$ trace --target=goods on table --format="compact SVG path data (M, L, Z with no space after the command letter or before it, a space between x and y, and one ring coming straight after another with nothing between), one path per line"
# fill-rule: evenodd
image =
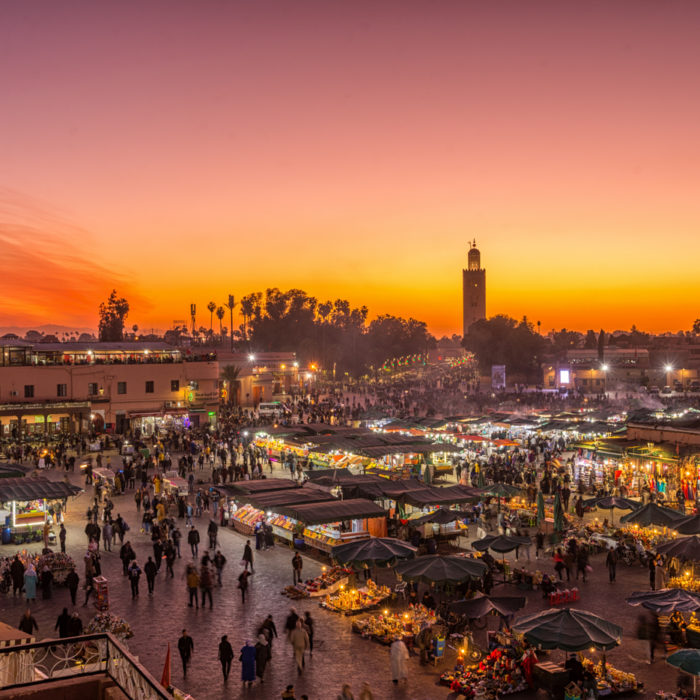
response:
M700 579L689 572L688 572L676 577L671 577L668 583L668 588L677 588L695 592L700 592Z
M288 586L284 589L283 594L291 598L296 599L307 597L315 597L334 592L342 585L347 585L349 575L353 573L351 569L335 566L314 579L310 579L305 582L296 584L295 586Z
M293 531L296 525L297 521L294 519L287 516L281 515L276 515L270 522L271 525L276 526L282 529L286 530Z
M312 546L315 544L325 545L325 547L333 547L342 544L343 540L339 536L339 531L331 528L319 526L315 526L311 528L305 528L303 532L304 538L310 540L306 542Z
M67 576L71 569L75 564L74 560L68 555L64 553L32 554L23 549L18 555L26 569L29 563L33 564L38 575L40 575L46 565L50 569L54 577L54 585L63 585ZM9 568L14 557L8 557L3 559L0 565L0 575L9 574Z
M90 622L85 629L86 634L109 632L121 640L125 640L133 637L133 632L128 622L124 619L107 612L100 612Z
M425 624L432 626L436 621L436 612L419 604L409 606L408 611L390 613L387 609L381 613L355 620L352 624L353 631L367 638L371 638L383 644L389 644L398 639L405 639L417 635Z
M327 595L321 606L334 612L346 614L355 614L378 605L392 594L390 590L387 586L377 586L370 578L366 585L366 589L346 589L343 585L336 595Z
M237 509L233 514L233 519L243 523L252 528L259 520L264 518L264 513L258 509L250 505L246 505Z
M505 646L499 646L492 650L478 665L468 668L463 665L460 655L457 665L454 670L444 672L440 678L440 683L449 687L452 691L470 698L477 696L485 698L496 698L502 695L523 691L528 687L518 660L522 657L522 651L514 640Z
M633 674L620 671L609 664L605 664L605 673L603 673L603 665L600 661L596 663L589 659L583 658L582 663L584 670L593 673L597 682L598 696L622 693L639 690L643 687L642 683L638 682Z

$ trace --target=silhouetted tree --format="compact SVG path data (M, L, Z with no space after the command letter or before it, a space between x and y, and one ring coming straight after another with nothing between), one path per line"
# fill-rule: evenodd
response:
M100 304L99 311L99 340L103 342L118 342L123 340L124 332L124 323L129 311L129 305L126 299L118 297L116 290L113 290L110 295L107 301Z

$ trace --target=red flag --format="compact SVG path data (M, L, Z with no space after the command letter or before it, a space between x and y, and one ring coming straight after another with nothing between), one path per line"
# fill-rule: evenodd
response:
M168 689L171 685L171 659L170 644L168 643L167 653L161 680L161 684L164 688Z

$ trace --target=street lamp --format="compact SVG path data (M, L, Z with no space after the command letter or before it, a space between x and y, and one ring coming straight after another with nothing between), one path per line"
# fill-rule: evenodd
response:
M248 356L248 360L251 362L255 361L255 355L253 354L249 354Z
M670 374L673 372L674 368L670 363L667 363L664 368L666 375L665 384L666 386L670 386Z
M605 363L601 364L601 369L604 375L603 378L604 382L603 393L606 394L607 392L607 373L609 369L609 365Z

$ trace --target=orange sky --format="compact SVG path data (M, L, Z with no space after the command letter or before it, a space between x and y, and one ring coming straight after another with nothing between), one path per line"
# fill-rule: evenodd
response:
M505 2L282 2L58 2L40 1L4 6L0 26L3 109L0 113L0 293L3 299L0 326L51 323L95 325L97 305L114 285L133 303L129 323L162 328L188 315L190 301L198 303L201 325L208 325L207 302L270 287L299 287L321 298L345 297L376 312L424 318L437 335L461 330L461 276L469 240L476 237L487 272L487 311L540 320L543 328L641 328L654 331L688 329L699 315L696 261L700 256L700 88L700 4L690 1L617 3Z

